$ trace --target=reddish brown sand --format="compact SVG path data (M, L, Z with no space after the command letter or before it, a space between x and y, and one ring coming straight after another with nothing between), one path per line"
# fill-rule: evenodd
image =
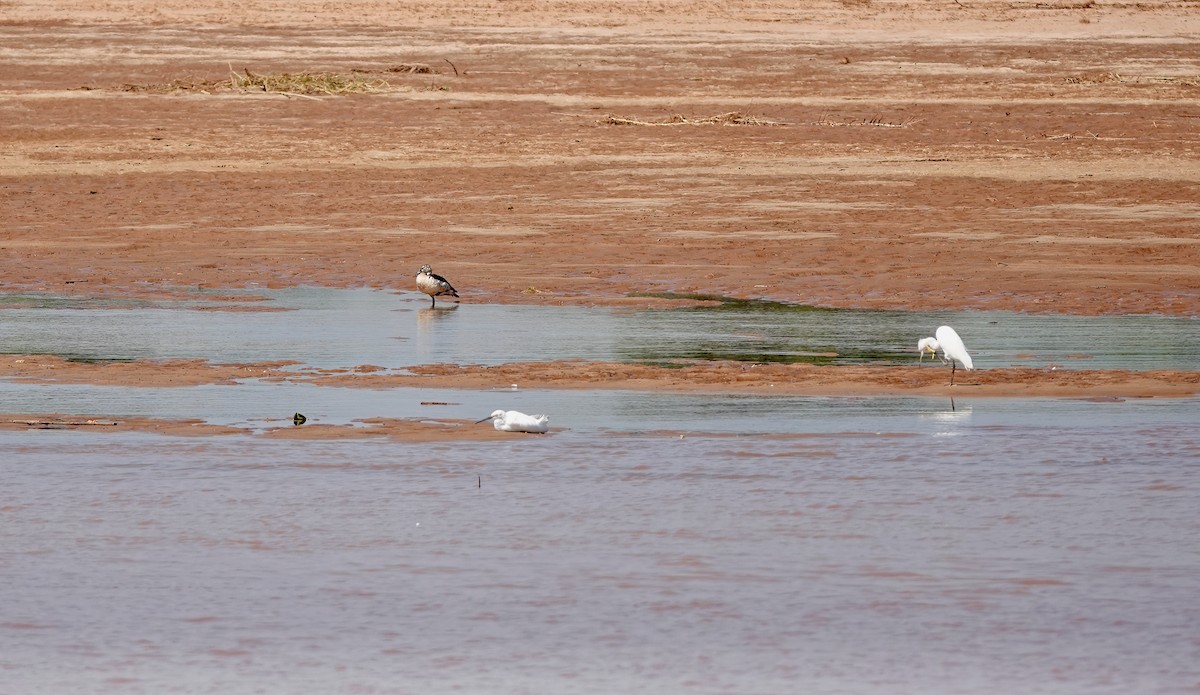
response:
M344 370L284 370L285 363L224 365L192 360L78 363L51 356L23 356L0 359L0 377L30 383L80 383L163 387L205 384L234 384L239 379L300 382L318 385L371 388L406 387L493 389L519 381L528 388L589 388L795 395L875 395L896 394L923 395L1120 397L1187 396L1200 392L1200 372L1182 371L1070 370L1020 368L957 371L955 385L949 385L950 369L925 366L848 366L826 367L801 364L752 364L737 362L682 362L673 367L635 364L577 361L514 363L490 367L441 364L411 368L408 374L387 374L370 365Z
M648 304L630 292L701 292L842 307L1010 309L1085 314L1154 312L1200 316L1200 17L1194 2L880 2L508 0L406 3L351 1L9 0L0 17L0 290L103 296L184 295L196 288L307 284L412 289L412 275L425 262L456 284L465 302ZM795 393L944 392L942 369L700 365L683 370L566 363L520 366L523 384L562 387L758 389ZM1196 393L1196 374L1003 370L972 373L965 389L985 395L1150 396ZM0 376L131 384L204 384L277 371L279 365L221 366L195 362L86 366L32 356L3 360ZM340 95L231 88L230 69L242 74L330 73L372 81L378 91ZM423 377L373 377L383 384L487 385L501 372L432 366Z

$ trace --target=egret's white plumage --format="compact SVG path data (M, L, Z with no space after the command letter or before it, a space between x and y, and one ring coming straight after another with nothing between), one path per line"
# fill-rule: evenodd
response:
M936 340L942 350L944 358L949 361L959 361L966 370L973 370L973 362L965 347L963 341L954 329L948 326L941 326L935 332Z
M935 333L935 337L927 337L918 341L919 361L926 352L936 354L937 350L942 350L942 363L949 363L952 368L950 384L954 384L954 376L957 364L961 363L966 370L973 370L973 361L968 353L962 340L955 330L948 326L940 326Z
M477 425L488 420L492 420L494 428L499 431L535 433L546 433L549 429L549 420L547 416L542 414L536 415L529 415L516 411L496 410L487 417L477 421Z
M431 266L427 264L421 267L415 276L416 284L419 290L431 297L431 306L436 306L436 296L442 295L459 296L457 292L445 278L432 272Z

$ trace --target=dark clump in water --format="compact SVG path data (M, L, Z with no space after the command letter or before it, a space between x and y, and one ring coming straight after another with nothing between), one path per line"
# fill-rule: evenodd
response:
M780 346L777 352L739 350L718 344L706 345L700 344L658 353L629 352L625 357L639 363L653 366L682 367L688 362L699 361L729 361L762 364L810 364L818 366L840 364L890 363L912 358L909 353L859 350L836 352L820 352L815 349L798 351L794 345Z
M678 293L662 292L658 293L636 292L626 295L635 298L652 298L672 300L684 300L711 303L705 306L681 307L677 311L719 311L810 313L815 312L835 312L840 310L809 305L788 303L769 300L741 298L702 293Z
M670 333L672 326L681 329L669 340L647 338L641 346L629 350L621 357L642 363L670 365L671 360L706 361L732 361L752 363L832 365L836 364L891 363L912 358L912 352L835 340L831 335L816 336L795 328L804 325L805 318L832 321L839 317L866 316L883 313L870 310L845 310L759 299L749 299L702 293L664 293L633 293L628 296L704 302L702 306L688 306L664 310L651 310L659 325L657 334ZM715 330L705 331L695 323L700 319Z

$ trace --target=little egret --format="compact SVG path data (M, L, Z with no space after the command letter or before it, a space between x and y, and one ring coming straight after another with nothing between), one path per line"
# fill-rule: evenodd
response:
M935 355L940 346L937 340L932 336L921 339L918 343L919 361L922 361L925 351Z
M443 295L448 295L458 298L458 294L451 284L443 277L433 273L430 265L426 264L421 267L415 277L417 289L431 297L431 307L436 306L436 296Z
M549 418L545 415L529 415L516 411L495 410L488 417L478 420L476 425L491 419L495 430L508 432L545 433L549 430Z
M935 354L938 349L942 350L942 361L950 363L952 370L950 384L954 384L954 376L957 363L962 363L965 370L973 370L973 361L968 353L962 340L955 330L948 326L940 326L935 333L935 337L922 338L918 343L918 349L921 359L926 351Z

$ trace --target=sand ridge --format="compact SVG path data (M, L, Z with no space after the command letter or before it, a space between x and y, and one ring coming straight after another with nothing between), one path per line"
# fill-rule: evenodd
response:
M508 363L494 366L443 364L418 365L395 373L370 364L344 369L296 369L294 363L216 364L200 360L139 360L124 362L75 362L51 355L10 356L0 361L0 378L38 384L73 383L145 387L184 387L205 384L232 385L248 380L373 389L402 388L497 389L518 382L523 390L589 388L672 391L682 393L733 393L775 395L883 395L1004 397L1025 396L1092 398L1125 397L1184 397L1200 393L1200 372L1171 370L1134 371L1042 368L1009 368L957 370L954 386L950 384L950 370L940 365L859 365L759 364L729 361L678 361L662 365L574 360Z

